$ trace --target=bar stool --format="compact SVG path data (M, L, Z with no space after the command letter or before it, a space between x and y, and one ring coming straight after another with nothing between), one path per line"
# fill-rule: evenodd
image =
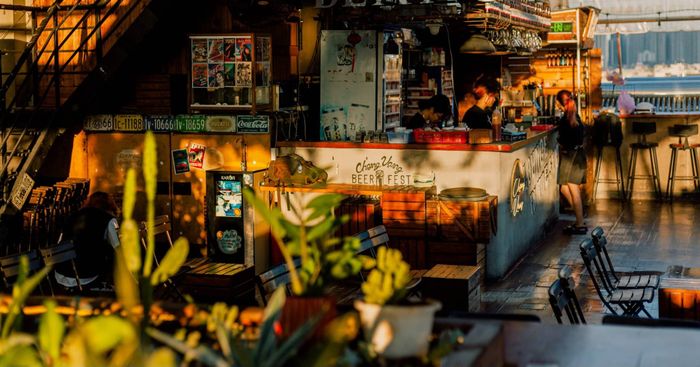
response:
M630 144L631 152L629 169L628 174L628 189L629 197L632 197L634 181L638 179L650 179L654 185L657 198L663 199L660 184L658 160L656 149L659 143L647 141L647 136L656 132L656 122L632 122L632 133L637 135L637 142ZM651 175L636 175L636 168L637 159L639 150L648 150L650 159L651 171Z
M673 199L673 194L675 181L680 180L692 180L696 191L697 191L700 185L700 173L696 149L700 146L700 144L689 144L688 137L693 136L698 134L698 125L674 125L669 128L669 136L674 137L678 137L678 143L674 143L670 144L671 151L671 157L666 194L670 201ZM691 160L692 176L676 176L676 168L679 151L689 151Z
M620 149L623 139L622 125L619 117L611 113L602 113L599 117L595 119L593 134L594 143L597 147L598 151L595 170L595 174L593 192L593 200L595 200L599 183L612 184L616 184L620 193L620 197L624 202L627 196L625 191L624 176ZM607 178L600 178L600 170L603 159L604 149L607 147L615 149L616 156L615 179Z

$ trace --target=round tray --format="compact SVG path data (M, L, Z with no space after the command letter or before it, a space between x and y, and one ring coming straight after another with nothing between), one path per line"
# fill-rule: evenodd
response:
M485 199L489 196L485 189L466 187L462 187L460 188L454 188L442 190L439 195L439 198L443 200L473 201L480 201Z

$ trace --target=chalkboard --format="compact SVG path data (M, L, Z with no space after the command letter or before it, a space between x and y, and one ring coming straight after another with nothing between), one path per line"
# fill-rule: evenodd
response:
M237 125L236 123L238 133L269 133L269 116L265 115L251 116L253 115L238 115L237 118Z

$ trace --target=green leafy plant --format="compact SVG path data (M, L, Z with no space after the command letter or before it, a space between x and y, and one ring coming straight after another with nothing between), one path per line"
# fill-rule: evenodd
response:
M238 338L239 334L228 327L228 323L237 312L221 308L217 312L219 316L209 319L214 323L220 352L215 351L206 345L193 345L153 328L147 330L148 334L154 339L191 358L196 360L205 365L219 367L228 366L251 367L280 367L286 365L295 355L306 338L313 330L319 318L315 317L306 322L286 339L280 340L277 334L278 323L286 297L283 289L279 288L273 294L264 312L258 339L254 343Z
M288 202L294 221L286 218L278 207L271 208L250 189L244 189L244 197L271 226L271 232L289 269L292 292L299 296L317 296L323 294L323 289L330 278L343 279L357 274L363 269L368 269L375 264L372 258L356 254L360 248L360 241L354 237L337 238L335 234L342 224L348 221L348 216L336 217L333 209L340 204L345 196L336 194L328 194L317 196L304 205L301 199L294 203ZM300 259L300 265L297 269L294 259Z
M410 269L409 265L402 259L402 255L399 250L380 247L377 252L376 267L372 269L367 278L362 284L361 288L365 298L365 302L380 305L396 303L404 299L407 292L407 286L411 280Z
M116 292L120 302L130 309L142 302L144 315L148 315L153 299L153 287L165 282L178 271L187 258L189 250L188 240L183 237L178 238L160 262L159 266L153 271L153 259L155 248L154 220L155 216L155 201L158 169L156 144L154 134L149 131L145 135L143 158L144 189L146 193L147 202L146 235L146 250L145 257L142 262L138 225L132 217L136 201L137 186L136 181L136 170L132 167L127 172L124 186L123 209L123 220L120 228L121 242L116 258L115 275ZM149 318L142 318L142 328L146 327Z

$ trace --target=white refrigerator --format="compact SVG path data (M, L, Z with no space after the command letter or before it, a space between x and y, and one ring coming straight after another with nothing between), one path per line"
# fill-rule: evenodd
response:
M356 140L357 132L382 130L382 87L383 63L377 62L382 59L382 42L378 42L378 35L376 31L356 30L322 30L321 35L321 72L320 115L321 140L334 141Z

